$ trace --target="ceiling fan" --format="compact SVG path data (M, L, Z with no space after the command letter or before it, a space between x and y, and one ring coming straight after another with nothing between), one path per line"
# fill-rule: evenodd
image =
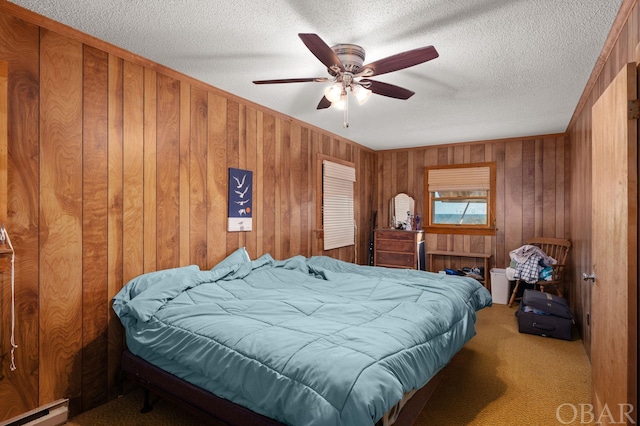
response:
M364 103L372 93L398 99L409 99L415 92L398 86L370 79L371 77L411 67L438 57L438 53L433 46L427 46L400 53L363 65L366 53L362 47L354 44L340 44L329 47L318 35L311 33L300 33L299 36L307 47L326 67L331 77L301 78L278 79L272 80L254 80L254 84L271 84L332 81L333 83L325 89L324 95L318 104L316 109L323 109L333 106L344 111L344 128L348 127L348 92L353 93L360 105Z

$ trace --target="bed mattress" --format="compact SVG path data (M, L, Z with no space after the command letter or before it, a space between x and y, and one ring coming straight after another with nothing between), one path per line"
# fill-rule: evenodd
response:
M402 270L356 265L321 256L309 258L298 256L277 262L268 254L252 261L235 253L210 271L191 266L144 274L130 281L114 298L113 308L125 326L128 350L158 367L228 400L286 424L304 425L372 425L407 393L426 384L475 333L476 311L491 304L490 293L474 279L410 270Z

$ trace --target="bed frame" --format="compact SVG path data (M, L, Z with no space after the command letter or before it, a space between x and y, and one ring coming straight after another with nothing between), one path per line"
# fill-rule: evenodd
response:
M284 426L283 424L213 394L157 367L126 350L122 357L122 369L126 376L138 383L145 390L145 400L141 412L149 412L152 408L149 396L150 392L178 403L186 408L194 414L208 419L210 424L227 425ZM444 375L444 369L435 376L422 388L415 393L404 405L393 426L408 426L413 424Z

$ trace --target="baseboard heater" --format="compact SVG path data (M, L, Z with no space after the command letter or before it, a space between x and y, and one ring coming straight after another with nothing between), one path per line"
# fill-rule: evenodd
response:
M68 419L68 411L69 399L61 399L48 404L44 405L3 422L0 422L0 426L57 426L66 423Z

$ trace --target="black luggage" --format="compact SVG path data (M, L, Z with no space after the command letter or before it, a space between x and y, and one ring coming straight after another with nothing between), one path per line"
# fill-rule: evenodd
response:
M523 298L519 309L516 313L518 320L519 332L538 335L566 340L572 340L572 315L566 300L555 295L527 289L524 292Z

